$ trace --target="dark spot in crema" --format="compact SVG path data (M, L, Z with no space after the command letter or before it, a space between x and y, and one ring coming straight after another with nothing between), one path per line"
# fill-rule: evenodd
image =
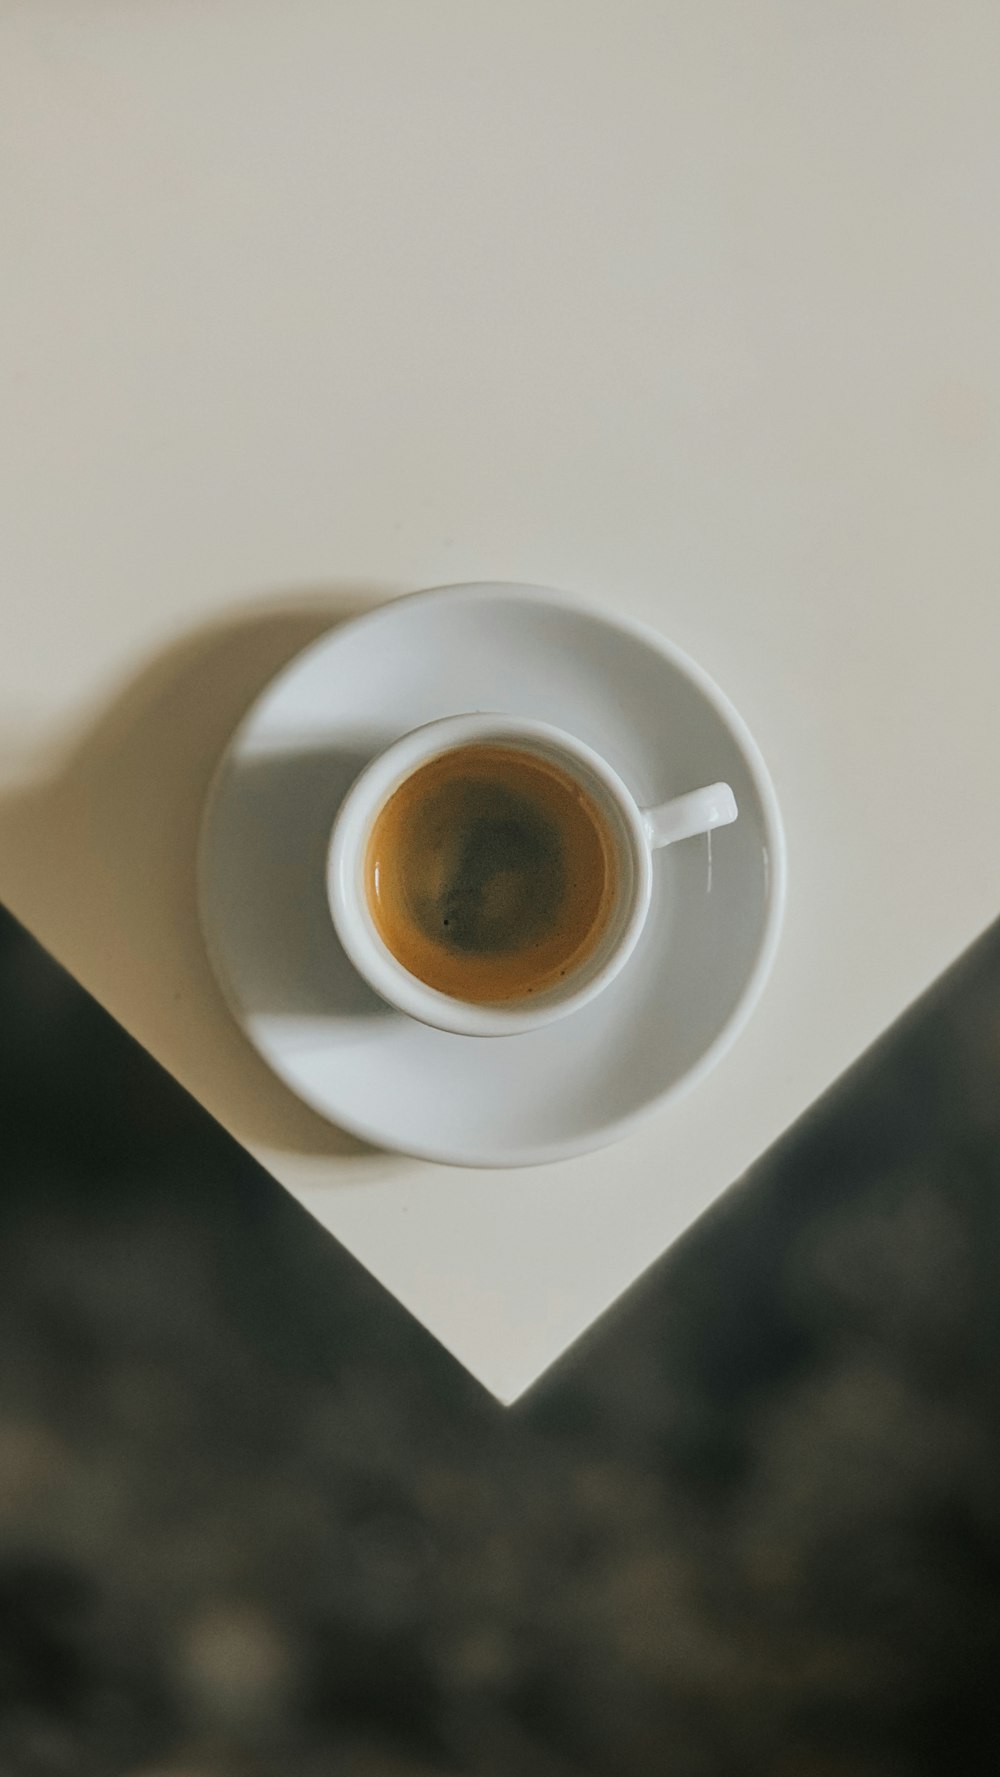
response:
M566 888L560 835L533 803L502 784L470 782L464 786L461 817L452 830L443 853L443 882L434 900L417 909L427 936L445 936L448 946L469 955L499 955L542 943L551 932Z

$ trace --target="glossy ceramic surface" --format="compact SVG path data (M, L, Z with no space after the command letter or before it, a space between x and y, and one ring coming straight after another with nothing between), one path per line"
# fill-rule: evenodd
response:
M231 1004L257 1049L296 1092L331 1120L377 1145L456 1164L516 1166L563 1158L611 1142L657 1105L702 1076L743 1027L774 957L784 898L784 845L777 806L766 769L742 720L702 671L655 632L544 589L495 583L437 589L393 602L320 638L278 675L242 724L220 769L207 813L201 856L201 906L209 952ZM372 757L408 730L463 709L493 709L501 704L511 715L553 723L592 747L622 779L640 806L658 804L696 784L719 780L732 785L741 816L733 825L656 854L649 916L632 958L599 999L555 1025L488 1043L430 1028L389 1008L356 974L335 936L326 897L325 860L331 827L346 792Z

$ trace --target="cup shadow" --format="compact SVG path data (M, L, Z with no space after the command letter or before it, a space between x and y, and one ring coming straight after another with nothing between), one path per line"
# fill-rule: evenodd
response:
M388 1017L393 1013L353 968L333 930L326 888L327 853L334 818L345 795L373 752L301 750L229 761L214 792L209 829L201 848L202 903L209 906L209 946L247 1013L326 1018Z
M315 1156L362 1156L375 1153L307 1108L266 1066L233 1019L208 960L198 913L197 856L204 802L225 747L246 711L276 671L325 631L382 601L379 587L346 586L255 602L174 643L146 665L82 732L70 737L59 769L0 801L0 899L121 1023L244 1143ZM335 761L328 789L338 801L337 783L361 761ZM368 991L341 973L340 988L357 997ZM275 878L294 892L297 878L286 869ZM314 784L319 767L314 757L309 768ZM292 786L269 784L282 793Z

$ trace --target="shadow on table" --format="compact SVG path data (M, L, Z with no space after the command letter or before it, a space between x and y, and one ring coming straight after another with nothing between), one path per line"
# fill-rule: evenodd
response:
M213 1110L243 1142L331 1157L372 1152L310 1111L276 1078L252 1049L227 1009L205 954L196 905L195 855L206 792L225 745L252 701L281 666L330 627L380 602L375 588L349 586L250 605L177 642L153 659L68 748L58 771L0 802L0 895L127 1028L136 1030L169 1070L192 1089L210 1076Z

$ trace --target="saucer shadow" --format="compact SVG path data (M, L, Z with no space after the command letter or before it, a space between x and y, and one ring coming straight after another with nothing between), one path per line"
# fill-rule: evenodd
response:
M382 589L360 586L284 596L243 607L173 645L149 662L83 732L70 737L60 766L52 775L0 800L0 898L121 1023L245 1143L316 1156L361 1156L376 1153L326 1121L295 1097L259 1057L231 1015L208 962L197 911L196 858L203 808L213 774L236 726L270 678L299 651L330 628L383 601ZM347 1007L368 991L343 973L349 966L343 958L339 976ZM332 768L339 782L356 763L342 760Z

